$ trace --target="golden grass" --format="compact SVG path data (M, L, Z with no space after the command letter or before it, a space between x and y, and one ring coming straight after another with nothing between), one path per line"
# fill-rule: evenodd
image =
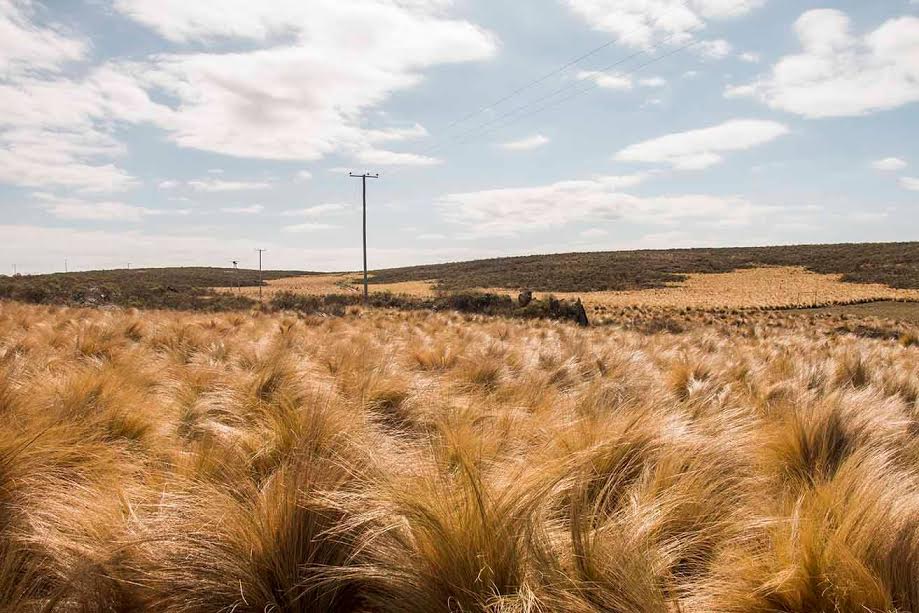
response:
M686 334L643 334L613 327L583 329L545 321L520 322L443 314L363 311L341 319L239 312L219 315L61 309L0 303L0 603L2 611L160 611L551 612L558 611L919 612L919 346L895 339L864 339L838 330L838 320L740 313L714 325L699 319Z
M876 300L906 300L919 301L919 290L894 289L882 284L849 283L841 281L841 275L812 273L801 267L762 267L723 273L690 273L684 281L664 288L623 291L569 293L556 291L556 297L568 299L581 298L587 308L595 312L620 307L692 308L699 309L726 308L786 308L848 304ZM350 283L358 276L354 274L291 277L269 281L263 292L268 297L282 291L316 295L359 292L361 286ZM371 291L426 297L435 295L435 281L414 281L386 284L370 284ZM481 288L481 290L516 297L518 290L505 288ZM251 297L258 296L258 288L242 288L243 293ZM542 298L545 294L537 291L536 296Z

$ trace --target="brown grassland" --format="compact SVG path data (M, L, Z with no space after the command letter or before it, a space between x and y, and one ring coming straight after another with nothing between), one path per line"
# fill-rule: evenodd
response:
M550 294L562 299L582 299L588 309L599 314L618 307L647 307L708 309L717 308L787 308L838 305L887 300L919 301L919 289L896 289L880 283L855 283L842 281L842 274L822 274L809 271L799 266L778 266L741 269L719 273L687 273L682 280L667 282L664 286L620 291L534 292L535 297L544 297ZM360 277L353 274L316 274L272 279L261 289L266 298L286 291L310 296L360 292ZM437 280L369 284L370 291L415 297L431 297L439 293ZM505 287L473 288L472 290L516 296L520 290ZM238 290L223 288L224 293L240 292L250 298L258 296L259 287L243 287Z
M777 612L919 612L919 347L916 328L900 324L897 334L869 338L874 328L838 318L758 313L686 318L682 334L437 313L351 310L344 318L240 312L216 314L53 307L0 302L0 609L9 611L324 612Z

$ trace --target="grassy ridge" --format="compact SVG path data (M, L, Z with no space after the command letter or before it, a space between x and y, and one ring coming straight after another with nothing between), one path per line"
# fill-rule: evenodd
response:
M192 310L229 310L252 307L256 302L248 298L212 291L213 287L258 286L259 274L258 270L200 267L124 269L8 277L0 275L0 297L32 303L67 305L92 305L113 304L126 307ZM301 271L263 271L262 278L268 280L295 275L308 274Z
M628 290L663 287L666 283L681 281L686 273L719 273L759 266L802 266L814 272L826 274L842 274L844 281L859 283L881 283L895 288L910 289L919 288L919 242L904 243L876 243L738 248L650 250L558 254L501 258L390 269L375 271L371 282L386 283L437 279L443 290L459 290L480 287L525 287L539 291L574 292Z

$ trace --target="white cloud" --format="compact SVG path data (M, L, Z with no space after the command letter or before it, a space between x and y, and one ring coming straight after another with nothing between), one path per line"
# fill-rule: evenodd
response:
M430 241L437 241L444 240L447 238L444 234L438 233L423 233L416 236L419 240Z
M665 86L667 82L663 77L656 76L639 79L639 84L645 87L660 87Z
M325 203L304 208L285 211L281 214L284 216L318 217L325 214L332 213L349 209L349 205L341 203Z
M296 173L297 180L302 181L307 181L311 179L313 175L310 171L306 170L301 170Z
M264 210L264 206L259 204L236 207L227 207L221 208L221 211L225 213L236 214L247 214L252 215L260 213Z
M577 75L578 80L591 80L595 82L597 86L606 89L610 89L626 91L632 89L633 84L631 75L619 72L581 71Z
M447 221L463 226L469 231L460 238L512 236L531 231L556 229L575 222L599 223L605 220L622 220L647 224L665 225L690 220L721 226L748 225L755 217L774 212L776 208L755 205L740 197L727 197L699 194L641 197L623 193L623 189L635 186L644 180L645 175L599 177L587 180L565 181L534 187L496 189L444 195L436 202Z
M745 52L738 55L739 59L745 62L752 63L758 63L762 60L760 54L752 52Z
M544 186L520 188L508 188L444 195L437 202L447 220L467 226L478 236L512 236L522 231L555 227L587 218L611 218L619 215L619 209L614 199L622 197L617 190L637 185L645 179L643 175L601 177L589 180L559 182Z
M694 32L704 29L708 20L722 20L746 14L764 4L764 0L566 0L566 4L594 29L614 34L620 43L637 47L646 47L667 40L673 43L680 44L690 39Z
M915 191L919 191L919 178L907 177L901 177L900 182L901 186L908 190Z
M215 40L263 45L261 49L223 53L162 54L145 61L118 67L149 92L158 92L176 101L158 122L178 145L242 157L289 160L314 160L331 153L344 153L373 164L431 164L437 162L423 156L378 150L380 143L416 138L426 133L420 126L412 129L365 128L365 112L385 101L393 93L420 83L423 69L442 64L489 59L496 51L494 36L468 22L446 17L443 1L335 0L279 0L267 3L232 0L216 3L175 0L116 0L116 9L174 41L199 43Z
M788 128L783 124L771 121L744 119L734 119L716 126L668 135L632 145L616 154L615 159L620 161L658 163L666 163L681 170L703 169L719 163L723 161L722 153L749 149L769 142L789 132Z
M335 229L340 226L321 223L303 223L301 224L290 225L282 228L283 231L289 233L301 233Z
M173 180L165 180L158 183L158 188L163 189L173 189L179 186L180 182Z
M770 73L747 85L729 87L725 93L728 97L747 96L756 98L773 108L812 118L855 116L896 108L919 100L919 17L907 16L889 20L873 31L861 37L851 34L851 21L845 13L830 8L804 12L795 23L795 30L803 48L800 54L783 57L772 69Z
M532 150L541 147L550 142L550 139L541 134L537 134L529 137L513 141L502 143L498 145L501 148L510 151L523 151Z
M355 155L356 160L365 164L372 165L394 165L417 166L431 166L441 164L442 160L435 158L416 154L408 153L394 152L385 150L368 148L360 151Z
M105 222L137 222L148 216L163 215L166 211L137 206L115 201L88 201L72 198L61 198L45 193L32 194L37 199L41 201L40 206L50 214L60 219ZM182 214L184 211L174 211L173 213Z
M64 186L82 191L103 192L124 190L136 184L136 180L123 170L110 163L100 163L99 158L122 154L122 146L106 134L88 127L85 131L72 130L51 130L30 127L2 130L4 119L0 112L0 182L31 187Z
M598 238L603 237L608 235L608 231L598 228L590 228L579 233L581 237L586 238Z
M79 60L85 56L88 46L85 40L76 38L63 32L60 27L41 27L34 24L32 18L35 9L29 0L2 0L0 4L0 39L3 43L0 47L0 78L37 70L52 71L59 71L66 63Z
M722 59L730 54L732 50L731 44L721 38L714 40L702 40L693 47L705 57L713 59Z
M874 169L885 171L898 171L907 167L907 162L901 159L894 157L887 157L889 158L880 159L875 161L871 164Z
M272 187L271 183L260 181L227 181L216 179L203 179L199 180L188 181L188 186L196 191L203 192L218 192L239 191L262 190Z

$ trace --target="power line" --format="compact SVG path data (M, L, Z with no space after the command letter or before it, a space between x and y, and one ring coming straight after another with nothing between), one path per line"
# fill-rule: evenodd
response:
M567 84L541 97L514 108L484 123L458 135L427 154L437 151L444 147L458 141L469 134L473 134L508 117L512 117L520 112L576 87L581 83L579 81ZM674 34L654 45L648 50L639 50L594 72L604 73L650 51L654 50L672 40L676 35ZM626 74L630 74L658 60L674 54L670 53L642 64ZM675 52L682 50L695 43L676 49Z
M558 67L532 80L503 96L449 123L444 129L448 130L482 113L495 107L525 91L563 72L616 43L626 39L632 34L646 27L653 29L658 23L671 14L678 8L689 9L684 3L678 1L676 6L660 14L646 26L642 24L631 29L606 41L600 45L578 56ZM667 39L671 39L678 34L674 33ZM632 54L631 58L638 54Z
M557 89L549 94L510 110L472 129L453 136L448 140L420 152L415 155L428 156L458 142L465 143L470 141L469 135L484 135L558 105L550 103L504 124L478 134L482 129L515 115L539 103L554 97L577 86L576 81ZM639 26L573 59L556 69L537 78L514 90L508 94L448 124L447 129L454 127L481 113L494 107L512 98L522 92L572 67L584 59L592 56L616 42L625 39L630 34L644 27L653 28L664 18L676 10L677 6L661 14L647 25ZM671 35L645 49L634 52L597 71L602 73L655 49L686 32L673 32ZM642 64L626 74L633 74L642 68L702 42L698 39ZM559 100L558 104L599 87L595 80L593 85L585 90L580 90ZM406 169L402 168L386 174L388 178ZM742 6L738 4L732 14L736 14ZM679 7L688 8L684 3L678 2Z
M601 86L595 81L590 85L583 89L576 90L570 95L537 108L531 112L517 117L506 123L486 130L482 132L474 133L469 139L458 141L462 144L468 143L475 138L489 134L527 118L559 105L582 94L587 93L596 89ZM627 75L632 76L638 71L647 66L672 56L680 52L700 43L701 41L696 40L654 58L644 63L625 73ZM525 105L526 108L532 105Z

